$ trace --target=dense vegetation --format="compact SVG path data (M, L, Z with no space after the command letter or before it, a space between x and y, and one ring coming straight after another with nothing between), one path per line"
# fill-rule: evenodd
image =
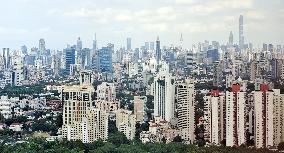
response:
M84 153L82 152L98 153L145 153L149 152L154 153L266 153L273 152L266 149L257 149L259 150L253 149L242 148L220 147L201 147L199 148L193 145L187 145L179 143L171 143L167 144L163 143L153 143L143 144L138 141L128 141L122 133L117 135L110 135L108 142L104 142L100 140L88 144L84 144L80 141L61 141L47 142L41 139L34 139L23 143L4 145L4 142L0 146L0 151L5 153L8 152L26 153L27 152L33 153L37 152L41 152L58 153L58 152L65 153L69 152L74 153Z
M25 86L12 86L14 87L8 86L4 88L4 89L0 91L0 95L8 95L10 97L19 97L19 96L27 94L30 95L43 93L44 89L44 84L37 84L39 85Z

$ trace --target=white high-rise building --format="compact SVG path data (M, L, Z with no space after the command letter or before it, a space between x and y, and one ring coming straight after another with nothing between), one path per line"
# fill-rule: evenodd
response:
M245 144L246 140L245 135L246 131L245 120L245 92L241 91L240 88L241 88L239 84L233 84L232 87L232 91L226 91L226 146L241 146L239 145Z
M175 80L169 72L169 67L166 63L162 63L161 67L158 74L157 75L154 79L154 115L157 116L161 116L161 118L167 121L172 121L170 120L174 118L174 104L175 84Z
M43 38L39 40L39 50L41 55L44 55L46 51L45 42L45 40Z
M218 145L220 144L223 139L224 141L224 137L225 131L224 133L225 123L225 119L224 121L225 115L225 110L224 106L225 102L225 96L220 94L219 91L220 90L212 90L210 95L204 97L204 121L205 119L204 125L205 131L204 136L205 140L209 141L211 144Z
M255 147L258 148L266 148L269 146L273 146L273 136L274 132L273 127L273 102L274 92L269 90L269 86L265 84L261 84L260 87L260 91L255 91L254 94L254 131Z
M24 73L23 62L23 58L19 56L13 56L12 59L12 65L13 69L11 77L13 87L14 86L21 86L22 84L23 79L24 81Z
M64 138L67 138L67 140L80 140L84 143L88 143L100 139L106 140L108 136L107 133L108 123L108 114L103 110L98 109L93 107L93 101L92 96L95 92L92 84L91 72L81 72L80 77L80 85L68 86L64 86L62 90L62 96L64 104L63 107L63 119L62 134Z
M274 146L278 146L279 143L284 141L284 123L283 125L284 117L284 94L280 94L280 89L273 89L274 93L274 105L273 114L274 120L273 118L274 130Z
M182 139L188 143L193 143L195 139L195 133L194 135L195 127L195 97L194 82L191 80L186 80L183 82L178 82L177 85L177 107L178 117L177 115L178 121L178 128L182 129L181 130L181 135Z

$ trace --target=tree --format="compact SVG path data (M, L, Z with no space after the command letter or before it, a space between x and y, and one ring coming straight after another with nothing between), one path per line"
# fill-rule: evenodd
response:
M122 144L128 144L129 142L129 141L124 134L125 133L120 132L116 132L114 133L110 133L108 138L108 142L112 143L117 146L121 145Z
M182 140L181 136L177 135L179 136L174 137L173 142L182 142Z
M116 122L112 120L109 119L108 122L108 132L111 133L116 133L118 130L116 126Z
M61 113L56 117L56 126L59 128L61 128L63 124L63 117Z
M278 145L278 150L283 151L284 149L284 142L280 142Z

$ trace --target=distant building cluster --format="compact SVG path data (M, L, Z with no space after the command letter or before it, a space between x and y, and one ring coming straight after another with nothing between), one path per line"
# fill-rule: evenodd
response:
M6 119L13 118L17 116L28 116L29 122L34 119L30 112L48 111L48 114L62 114L62 123L55 136L48 137L47 141L52 141L56 138L64 138L70 141L80 140L84 143L89 143L99 140L108 141L110 132L114 129L124 134L128 140L140 139L142 143L168 143L173 141L188 144L227 146L233 147L246 146L253 146L257 148L276 148L280 142L284 142L284 46L264 43L262 48L253 47L251 43L246 42L244 30L245 30L244 18L241 14L239 21L239 40L237 44L234 38L233 32L229 32L229 38L227 44L221 44L216 41L206 41L194 45L189 49L184 48L182 33L178 44L166 45L162 43L162 37L157 37L156 41L146 41L140 48L134 48L130 36L126 40L126 47L117 47L110 43L98 49L96 35L91 48L84 48L83 43L80 37L76 40L76 45L68 45L62 50L48 50L44 39L39 39L39 47L34 47L29 50L23 45L19 51L12 51L8 48L4 48L0 55L0 87L3 91L0 100L0 113ZM34 85L44 85L44 90L39 94L20 94L16 96L6 91L14 89L28 89ZM13 123L8 127L19 132L24 128L19 123ZM1 123L0 128L5 129L6 125Z

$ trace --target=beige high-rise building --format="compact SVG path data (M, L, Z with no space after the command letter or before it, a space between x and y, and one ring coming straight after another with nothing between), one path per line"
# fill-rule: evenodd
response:
M273 111L273 115L274 135L274 146L279 146L277 145L281 142L284 142L284 123L283 125L284 117L284 94L280 94L280 89L273 89L274 93L274 98L273 107L274 107Z
M204 97L204 121L205 119L204 125L205 131L204 136L205 140L209 141L211 144L218 145L220 144L222 140L224 140L225 133L224 128L225 130L225 110L224 106L225 102L225 97L224 95L220 95L219 90L212 90L210 94L210 95Z
M116 126L120 132L124 133L127 138L127 139L131 140L134 139L135 135L136 126L136 118L134 114L129 110L120 109L116 111Z
M102 82L102 84L98 85L97 88L96 93L97 91L97 100L99 101L103 100L104 101L114 101L116 97L116 95L115 84L113 83Z
M226 91L226 146L239 146L243 144L245 144L246 140L245 135L246 130L245 121L245 92L240 90L242 89L241 88L239 84L233 84L232 87L232 91Z
M254 94L254 131L255 147L258 148L266 148L270 146L273 146L273 132L274 134L273 125L273 100L274 92L269 90L269 86L265 84L261 84L260 87L260 91L255 91Z
M106 111L98 109L93 107L94 108L90 108L87 110L88 128L88 134L89 142L92 142L98 140L98 139L107 140L108 136L108 115L109 115Z
M63 137L69 140L80 140L84 143L92 142L100 138L104 140L107 139L107 127L107 114L103 111L98 110L93 108L93 101L92 96L94 93L94 89L92 83L91 72L81 72L80 77L80 85L64 86L62 90L63 110L63 120L62 133Z
M134 114L136 117L136 121L138 122L142 122L144 121L145 113L146 113L145 110L146 107L145 106L147 101L147 97L145 96L134 96Z
M178 116L177 114L178 122L178 128L180 128L181 132L181 136L184 141L186 141L186 143L193 143L195 139L194 130L195 132L195 97L194 82L191 80L186 80L182 82L177 82L177 93L176 97L177 101L177 110Z
M101 108L99 109L104 110L108 113L113 112L119 109L120 105L119 101L116 100L116 87L114 83L101 82L103 83L97 86L96 94L97 92L96 104L95 104L97 108Z

